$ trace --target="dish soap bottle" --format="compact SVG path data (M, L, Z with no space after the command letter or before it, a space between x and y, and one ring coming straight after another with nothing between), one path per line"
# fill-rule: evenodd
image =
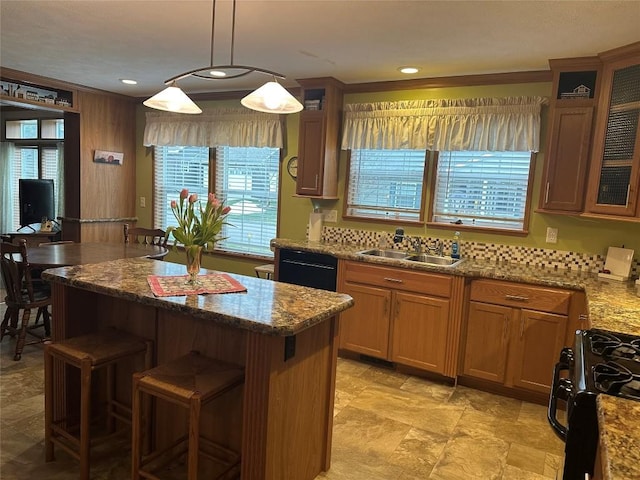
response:
M451 247L451 258L455 259L459 259L460 257L460 249L459 242L460 232L456 231L454 234L454 236Z

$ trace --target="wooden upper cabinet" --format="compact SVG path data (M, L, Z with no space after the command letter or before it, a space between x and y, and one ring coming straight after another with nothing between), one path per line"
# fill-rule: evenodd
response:
M586 209L588 213L627 217L640 216L638 201L640 185L640 42L604 53L599 56L603 62L603 81L596 126L589 179Z
M583 211L592 133L594 113L601 75L601 61L597 56L571 59L553 60L549 61L553 74L553 95L550 102L549 121L544 173L539 204L539 208L544 211L575 213Z
M313 79L297 79L302 88L302 98L305 108L300 114L298 153L298 173L296 181L296 195L332 199L337 199L339 144L339 137L343 98L343 84L335 79L328 77Z

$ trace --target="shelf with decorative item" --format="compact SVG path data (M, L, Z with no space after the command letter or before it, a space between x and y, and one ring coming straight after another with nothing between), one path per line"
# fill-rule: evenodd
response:
M46 109L57 111L64 111L77 112L78 110L75 105L76 92L73 90L60 89L20 80L16 80L3 77L0 81L0 103L3 105L20 106L20 107Z

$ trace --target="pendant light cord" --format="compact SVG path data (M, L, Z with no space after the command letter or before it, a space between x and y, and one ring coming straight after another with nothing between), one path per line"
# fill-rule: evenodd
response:
M211 35L211 40L210 61L210 65L214 65L214 42L215 22L216 0L213 0L212 5L212 14Z
M230 65L234 65L234 53L235 35L235 31L236 9L236 0L233 0L232 22L231 42L230 61Z

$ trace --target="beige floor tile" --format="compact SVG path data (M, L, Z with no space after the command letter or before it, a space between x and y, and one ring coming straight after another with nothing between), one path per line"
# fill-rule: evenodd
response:
M546 422L547 414L547 406L526 402L522 402L521 408L517 420L519 422L531 422L538 423L542 421Z
M507 457L507 464L529 472L540 474L544 473L546 458L546 452L541 451L533 448L516 443L512 443Z
M464 411L464 407L454 406L447 404L443 404L421 395L381 385L375 385L366 389L351 401L350 405L365 410L378 412L378 414L387 418L410 425L429 432L448 435L452 433Z
M379 384L391 387L400 388L406 381L409 377L409 375L397 372L387 368L381 367L374 368L371 368L363 372L359 377L373 384Z
M517 443L550 453L557 455L562 455L564 445L562 441L556 437L551 428L547 422L531 423L532 422L523 423L505 418L501 418L472 409L467 409L463 414L455 430L467 431L478 429L496 436L509 443Z
M351 393L345 392L341 390L336 389L335 393L334 402L334 417L341 412L343 408L347 406L356 395Z
M506 464L506 460L509 449L509 443L483 431L478 430L466 432L457 431L449 440L444 449L440 458L429 479L440 480L497 480L501 478Z
M547 480L547 478L539 474L520 469L514 466L507 465L501 478L501 480Z
M543 476L554 479L558 478L562 476L563 461L563 457L558 455L547 453L545 460L545 465L543 473ZM560 472L559 477L558 476L558 472Z
M456 389L451 385L428 380L418 377L409 377L402 385L400 389L409 392L419 394L423 396L442 403L447 402Z
M389 463L403 467L406 477L424 478L428 477L443 451L447 443L449 437L445 435L441 435L412 428L407 435L389 458Z
M504 419L511 420L516 420L520 412L522 401L489 393L480 391L462 386L458 386L452 394L448 402L448 404L468 407L478 411Z

